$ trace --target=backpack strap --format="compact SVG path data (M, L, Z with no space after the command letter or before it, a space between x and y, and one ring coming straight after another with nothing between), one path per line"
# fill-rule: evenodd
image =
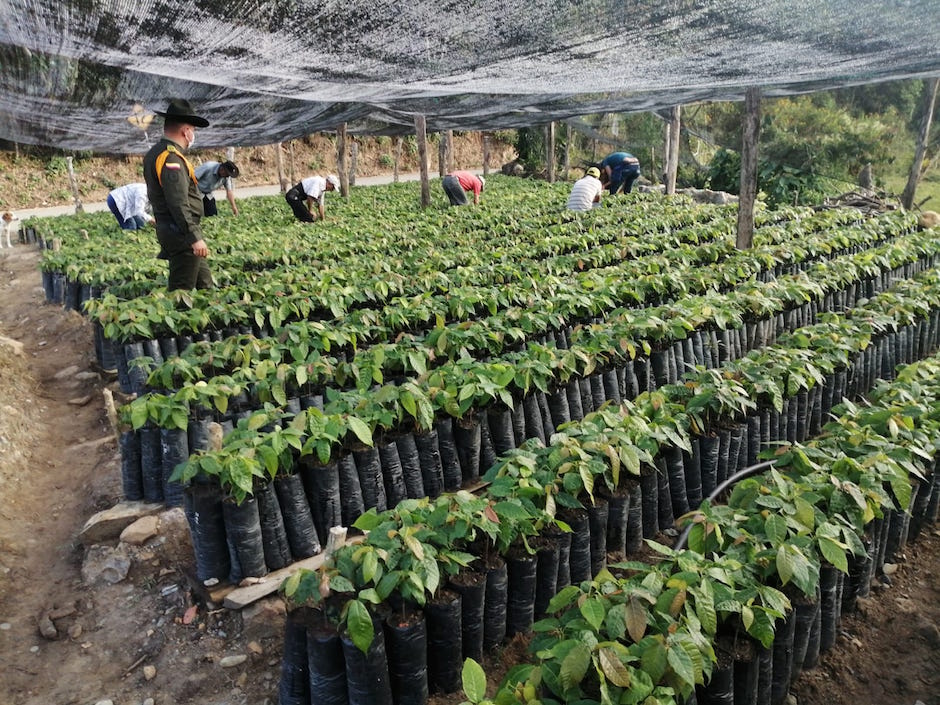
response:
M158 180L162 187L162 171L167 159L171 153L176 155L182 160L186 167L190 177L194 184L198 185L195 177L194 170L192 166L181 152L173 145L167 145L166 150L159 154L155 162L155 168Z

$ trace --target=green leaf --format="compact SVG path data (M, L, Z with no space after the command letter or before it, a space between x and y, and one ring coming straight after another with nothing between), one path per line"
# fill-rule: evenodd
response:
M825 559L832 565L844 573L848 573L848 564L845 549L832 539L825 537L818 537L818 542L820 551Z
M350 637L357 648L365 654L367 654L374 637L374 625L366 607L363 603L357 600L353 600L348 603L346 623Z
M695 670L694 665L690 657L681 646L677 645L670 645L666 652L668 664L680 679L684 683L691 687L695 685Z
M580 607L580 611L582 615L595 631L599 631L605 617L605 609L598 599L587 599Z
M477 662L470 658L467 658L464 663L462 671L462 682L463 690L468 700L472 703L476 704L481 702L485 696L486 692L486 676L484 670Z
M350 415L347 419L348 426L362 443L368 446L373 446L373 442L372 433L367 424L357 417Z
M651 640L648 647L643 652L641 659L642 669L650 676L654 683L660 681L665 673L668 665L665 646L659 641L653 641Z
M562 685L566 691L577 687L583 679L591 662L591 650L585 643L578 643L570 650L561 663L560 672L560 677Z
M580 587L574 585L570 585L565 587L559 592L551 598L547 608L547 612L552 613L556 612L570 605L581 593Z
M364 555L362 566L362 570L363 580L367 583L372 581L376 574L378 566L378 557L374 550L370 550Z
M772 512L765 521L765 531L772 545L778 545L786 539L787 533L787 527L786 520L780 515Z
M355 588L351 581L340 575L335 575L330 578L330 582L329 584L332 591L337 592L355 592Z
M282 586L284 594L288 597L292 597L295 593L300 583L302 571L296 571L285 580Z

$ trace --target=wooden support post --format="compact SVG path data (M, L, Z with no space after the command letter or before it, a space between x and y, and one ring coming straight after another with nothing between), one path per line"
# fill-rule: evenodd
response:
M281 193L284 194L289 187L285 176L282 155L282 143L279 142L274 145L275 149L275 160L277 171L277 175Z
M759 87L750 87L746 89L744 122L742 141L740 182L736 245L737 249L748 249L752 246L754 226L754 208L757 192L757 171L761 92Z
M679 155L681 106L672 106L670 113L670 118L667 129L668 141L667 139L666 172L665 194L670 195L675 194Z
M399 175L402 146L402 140L400 136L395 136L391 138L394 149L393 168L393 183L399 183Z
M563 169L563 179L568 180L570 173L571 144L572 136L572 129L570 125L566 123L565 128L565 147Z
M923 88L922 108L920 128L916 145L914 159L907 182L901 197L901 203L904 208L909 210L913 207L916 188L922 176L924 159L926 152L934 108L938 91L938 85L940 79L934 78L925 81Z
M455 169L454 158L454 135L453 130L448 130L444 133L445 139L445 173L450 173Z
M346 134L347 126L345 122L337 127L336 151L337 149L337 171L340 184L341 195L344 197L348 196L349 185L346 164Z
M429 171L426 128L426 119L424 115L415 115L415 129L417 142L419 167L421 186L421 207L426 208L430 206L430 198Z
M349 187L354 187L356 178L358 154L358 142L353 140L350 145L350 159L349 182Z
M446 154L445 133L443 132L438 133L438 169L439 175L442 179L446 174Z
M288 153L289 161L288 165L289 171L289 183L292 185L297 183L297 180L295 176L295 167L294 150L293 139L288 144Z
M75 212L80 213L84 212L83 206L79 191L78 186L73 167L73 157L71 156L66 157L67 169L70 185L72 191L75 204Z
M482 146L483 172L484 177L489 176L490 148L490 137L485 133L481 133Z
M555 124L553 120L546 127L546 156L547 178L549 183L555 183Z

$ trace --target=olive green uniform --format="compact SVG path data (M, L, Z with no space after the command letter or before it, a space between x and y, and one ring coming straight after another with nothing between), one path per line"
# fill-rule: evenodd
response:
M157 237L160 247L158 257L169 261L168 289L212 288L213 283L206 258L196 256L192 249L194 243L203 238L200 225L203 209L202 198L181 147L171 140L164 137L148 151L143 160L144 178L147 185L148 197L153 209ZM157 168L163 152L168 152L157 174Z

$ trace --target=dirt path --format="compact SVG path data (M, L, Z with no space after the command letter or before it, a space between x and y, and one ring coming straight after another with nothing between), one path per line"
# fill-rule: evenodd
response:
M85 550L76 540L83 523L93 512L113 505L120 497L120 459L102 407L101 388L112 382L94 369L91 328L79 314L44 303L38 271L39 251L23 246L0 252L0 335L22 343L22 354L15 354L16 344L0 343L0 705L188 705L273 705L277 700L283 619L275 611L251 620L233 612L194 604L183 573L193 554L173 544L150 543L132 554L131 574L117 585L85 585L80 574ZM940 581L940 527L928 527L916 545L908 548L890 586L875 592L863 611L844 619L837 644L792 690L801 705L940 705ZM40 634L43 614L50 617L55 639ZM460 703L462 696L433 699L434 705ZM486 665L494 671L500 667L500 654L493 654Z
M226 611L210 614L202 607L186 615L192 603L182 569L192 555L173 555L169 546L149 545L133 554L130 576L115 585L85 586L80 573L85 550L76 538L88 516L120 500L120 465L116 445L104 412L101 390L109 381L95 370L91 326L78 314L44 302L38 271L39 251L23 246L0 252L0 335L22 342L22 356L0 343L0 494L0 704L5 705L88 705L109 699L116 705L129 705L153 698L156 705L175 703L275 703L280 649L280 627L255 634L250 644L238 614ZM218 664L225 655L247 655L241 666L224 669ZM51 616L55 639L40 635L41 616Z

